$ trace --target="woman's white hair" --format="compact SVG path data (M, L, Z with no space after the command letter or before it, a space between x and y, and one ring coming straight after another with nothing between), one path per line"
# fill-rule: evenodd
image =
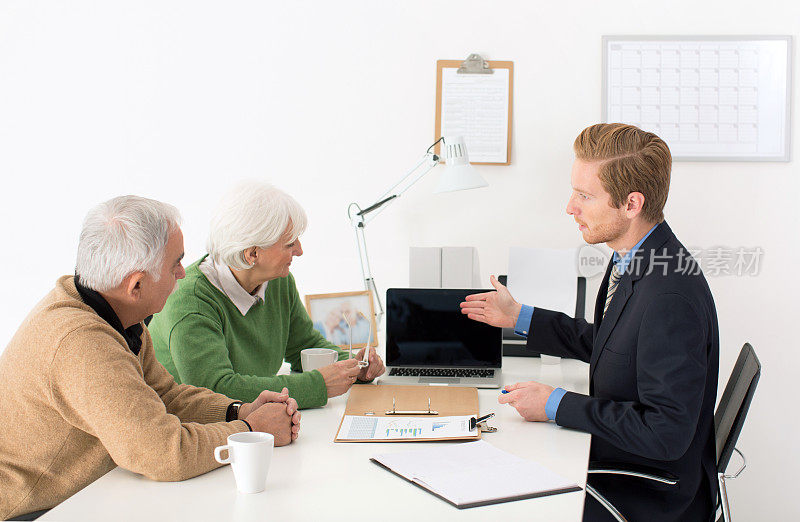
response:
M238 185L224 196L212 215L207 246L208 252L216 262L241 271L252 267L244 260L244 252L251 247L267 248L277 243L290 225L290 242L295 240L305 231L307 224L306 213L296 200L286 193L267 183L250 181Z
M137 196L129 195L114 198L91 209L84 220L78 246L76 268L81 284L96 291L107 291L120 285L125 278L133 272L144 271L151 275L155 280L159 279L169 235L180 225L180 214L176 208L168 204Z

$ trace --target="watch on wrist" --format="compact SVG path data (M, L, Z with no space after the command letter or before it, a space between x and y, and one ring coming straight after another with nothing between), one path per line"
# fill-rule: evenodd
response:
M231 422L239 418L239 412L242 405L242 401L235 401L229 405L226 414L226 422Z

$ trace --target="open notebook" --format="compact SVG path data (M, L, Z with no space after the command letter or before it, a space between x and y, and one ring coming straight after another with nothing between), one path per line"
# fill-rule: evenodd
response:
M499 449L483 441L477 441L444 447L439 445L431 449L375 455L371 460L461 509L491 504L582 490L578 485L534 462L522 459Z

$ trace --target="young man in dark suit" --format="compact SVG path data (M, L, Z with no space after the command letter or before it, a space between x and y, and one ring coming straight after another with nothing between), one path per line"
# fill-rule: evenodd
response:
M574 217L587 244L606 243L614 252L597 297L593 323L544 309L521 305L494 277L490 279L497 291L468 296L461 310L472 319L500 327L514 327L518 334L527 336L527 347L536 352L579 359L590 363L590 395L583 395L531 381L508 386L498 402L511 404L527 421L553 421L562 426L592 433L591 460L623 466L654 468L673 475L680 481L677 486L660 485L641 479L616 475L590 475L588 482L630 520L664 521L713 520L717 495L715 463L714 412L717 385L719 345L717 320L713 298L701 270L664 220L663 211L669 189L671 156L667 145L657 136L626 124L597 124L583 130L574 143L576 157L571 174L572 192L566 211ZM613 520L599 503L587 494L583 520Z

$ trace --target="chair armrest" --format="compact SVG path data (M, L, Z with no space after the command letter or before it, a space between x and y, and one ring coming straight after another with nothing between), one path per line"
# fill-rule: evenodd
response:
M644 479L669 485L677 485L679 481L677 477L663 471L655 469L642 467L634 467L629 464L612 463L590 462L587 472L589 474L609 474L630 476Z

